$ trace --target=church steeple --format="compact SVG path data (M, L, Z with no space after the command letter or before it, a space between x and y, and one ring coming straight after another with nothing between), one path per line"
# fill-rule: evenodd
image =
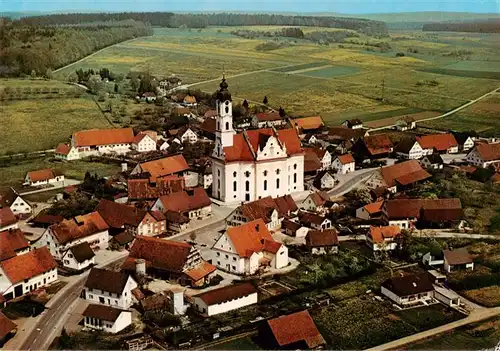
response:
M223 74L222 80L219 86L220 86L220 88L217 93L217 100L222 101L220 102L228 101L232 101L231 93L229 92L228 88L228 84L225 78L225 75Z
M216 108L217 112L216 123L216 144L214 150L214 157L223 157L223 148L233 146L233 137L235 133L233 127L232 104L231 94L228 89L228 82L227 84L224 74L220 84L220 88L217 92L216 97Z

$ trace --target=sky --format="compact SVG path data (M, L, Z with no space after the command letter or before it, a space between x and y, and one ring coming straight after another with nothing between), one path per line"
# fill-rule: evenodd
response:
M34 11L53 12L98 11L114 12L121 11L163 11L186 12L209 11L231 11L296 12L304 13L311 12L328 12L352 14L434 11L490 13L500 13L500 0L321 0L188 0L70 0L0 0L0 12L30 12Z

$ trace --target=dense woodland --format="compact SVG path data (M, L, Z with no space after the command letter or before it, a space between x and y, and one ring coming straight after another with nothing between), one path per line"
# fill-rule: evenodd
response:
M24 74L50 77L51 71L82 58L100 49L125 40L152 34L152 29L148 26L141 22L130 20L125 21L109 21L96 24L72 26L59 26L27 25L17 21L11 22L4 21L0 26L0 76L18 76Z
M378 35L383 35L387 34L387 28L384 22L364 19L335 17L327 16L298 16L282 15L260 14L235 14L229 13L207 14L177 14L166 12L146 12L144 13L107 13L85 14L59 14L43 16L28 17L20 19L20 23L28 25L42 25L79 24L100 21L120 21L131 19L149 24L153 26L157 26L177 28L181 26L185 26L189 28L203 28L209 26L240 26L263 25L308 26L339 28L358 30L367 34Z
M439 31L462 32L489 33L500 33L500 19L491 19L489 20L474 21L452 22L445 22L426 24L423 27L423 31Z

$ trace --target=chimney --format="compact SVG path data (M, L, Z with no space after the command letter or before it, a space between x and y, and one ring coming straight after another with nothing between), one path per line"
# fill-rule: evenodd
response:
M125 163L121 163L121 170L122 172L126 172L128 169L128 164L124 162Z
M146 261L143 259L136 259L135 264L136 262L136 274L139 276L145 276L146 274Z

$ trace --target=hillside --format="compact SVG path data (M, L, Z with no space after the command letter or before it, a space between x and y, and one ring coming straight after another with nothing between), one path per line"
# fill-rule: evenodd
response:
M500 33L500 18L489 18L491 19L479 20L472 20L456 22L450 22L430 23L423 26L423 31L438 31L461 32L484 33Z

